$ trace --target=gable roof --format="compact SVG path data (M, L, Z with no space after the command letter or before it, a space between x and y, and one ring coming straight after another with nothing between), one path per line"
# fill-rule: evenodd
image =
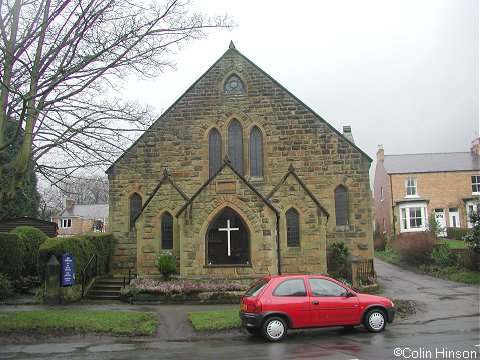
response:
M225 156L223 164L197 191L182 207L175 216L178 218L185 210L206 187L210 184L225 167L227 167L231 169L237 177L259 197L265 205L266 205L279 217L279 212L263 195L259 193L257 189L242 175L232 166L228 156Z
M383 165L387 173L392 174L415 173L442 172L471 171L480 171L480 156L470 152L459 152L455 153L438 153L416 154L388 155L384 155Z
M285 182L290 175L292 175L317 206L324 214L328 220L330 216L329 212L324 208L318 200L299 177L296 172L292 164L290 165L287 172L284 176L268 195L265 199L270 200L271 198Z
M101 219L109 217L109 204L91 204L85 205L79 204L75 204L69 208L64 210L53 218L77 217L84 218L90 218Z
M258 66L237 50L232 42L230 42L229 48L218 60L214 62L211 67L195 81L172 105L135 141L106 171L109 175L113 170L114 165L118 163L142 138L156 123L160 121L182 100L184 96L192 90L223 58L232 53L240 57L261 73L281 89L302 106L308 110L315 117L331 129L335 133L342 138L366 158L371 163L373 160L362 150L349 139L331 125L319 115L294 95L278 82Z

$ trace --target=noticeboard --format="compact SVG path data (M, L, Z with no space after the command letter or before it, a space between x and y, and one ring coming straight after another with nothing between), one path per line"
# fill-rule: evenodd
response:
M62 286L67 286L74 285L74 259L73 255L69 254L70 253L66 253L62 255L61 260L61 278Z

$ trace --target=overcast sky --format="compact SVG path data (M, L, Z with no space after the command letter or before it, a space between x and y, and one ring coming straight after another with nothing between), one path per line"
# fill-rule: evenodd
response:
M178 69L167 71L154 81L140 82L133 79L126 84L124 96L145 102L155 107L159 114L171 105L226 51L231 39L239 51L270 75L339 131L343 125L351 125L356 144L374 159L379 144L383 144L386 154L469 151L471 141L479 135L479 0L361 0L299 0L293 1L261 0L253 1L197 0L194 4L196 9L210 15L227 13L239 24L233 31L214 31L206 39L190 43L174 57Z

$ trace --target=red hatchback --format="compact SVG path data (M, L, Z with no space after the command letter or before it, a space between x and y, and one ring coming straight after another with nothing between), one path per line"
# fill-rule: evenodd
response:
M240 301L240 316L243 325L249 333L256 335L261 335L269 341L279 341L283 339L289 329L331 326L353 326L363 324L370 332L381 332L387 324L393 321L396 309L390 299L383 297L357 293L339 282L328 277L311 275L289 275L287 276L272 276L259 279L249 288Z

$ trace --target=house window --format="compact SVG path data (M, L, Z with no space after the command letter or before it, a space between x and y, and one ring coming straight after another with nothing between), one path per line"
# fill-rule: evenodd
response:
M287 237L287 247L298 247L300 246L299 239L299 216L295 209L291 209L287 211L286 215Z
M255 126L252 130L250 134L250 149L249 147L250 155L250 176L253 178L263 178L263 150L262 135L258 127Z
M173 218L171 214L167 212L162 216L161 221L161 248L164 250L169 250L173 249Z
M244 172L243 165L243 132L242 127L238 120L234 119L231 123L228 129L228 155L232 165L242 176Z
M417 183L416 178L407 178L405 181L406 193L406 197L414 197L418 196L417 189Z
M60 219L59 223L59 227L62 228L71 228L72 226L72 219L68 218L63 218L65 219Z
M334 194L335 202L335 206L336 226L348 226L348 190L344 186L340 185L335 189Z
M415 203L407 204L400 206L401 222L401 232L426 231L426 204L422 202L417 202Z
M241 79L235 74L234 74L229 77L225 83L224 87L224 91L227 93L243 93L244 91L244 85Z
M142 200L141 196L137 193L135 193L130 197L129 202L129 211L130 217L129 215L130 220L129 225L130 223L130 230L135 230L135 220L140 213L141 213L142 205Z
M219 133L217 129L212 129L209 135L208 143L209 151L209 175L210 177L220 168L221 164L221 155L222 157L221 148L221 138Z
M472 194L475 195L480 195L480 175L473 175L472 177L471 175L472 187Z

